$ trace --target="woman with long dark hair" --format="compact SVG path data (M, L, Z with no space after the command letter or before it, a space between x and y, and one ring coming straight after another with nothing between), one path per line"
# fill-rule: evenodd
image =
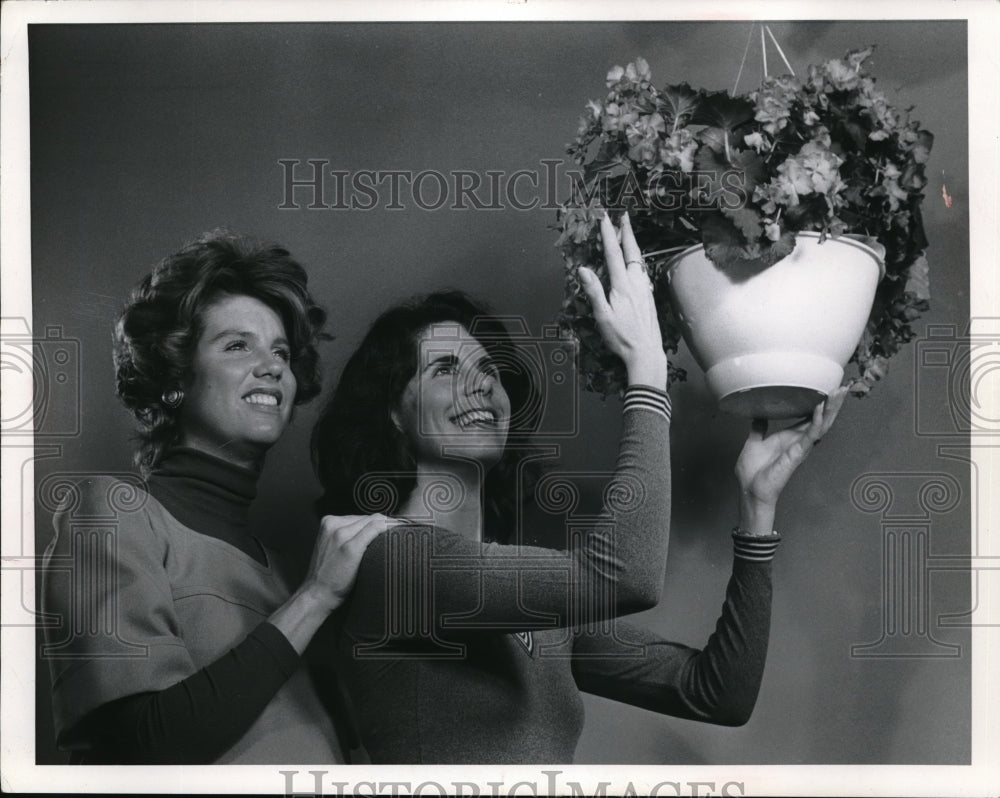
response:
M43 599L45 611L65 620L61 628L47 627L57 741L77 763L226 763L343 762L345 757L331 717L322 704L301 659L316 630L349 593L363 549L387 524L382 517L323 518L306 579L293 590L278 554L252 536L248 516L265 455L286 429L295 406L313 399L320 391L317 345L326 316L308 292L306 273L285 249L216 230L162 261L134 289L115 329L116 393L140 424L136 462L145 478L143 485L99 474L63 486L64 501L54 518L56 534L45 554ZM79 519L99 520L110 536L100 534ZM100 620L99 628L81 628L80 617Z
M366 749L375 763L555 763L571 761L584 722L580 690L681 717L734 726L746 722L756 700L766 654L770 612L770 562L780 538L772 531L776 501L789 477L833 421L845 394L838 392L799 425L770 434L756 421L735 467L740 485L740 520L733 534L735 557L721 618L702 651L678 645L617 617L655 606L661 594L670 516L669 400L665 391L666 369L651 286L626 216L619 233L605 215L601 231L611 280L609 296L593 272L580 270L601 334L628 371L619 455L601 515L577 526L564 551L520 545L519 510L525 496L525 433L532 425L532 393L519 378L527 370L511 368L513 347L499 320L461 293L438 293L392 308L379 317L349 361L313 433L313 454L327 512L365 512L378 502L386 512L407 522L376 538L363 558L355 590L346 603L338 647L339 660Z

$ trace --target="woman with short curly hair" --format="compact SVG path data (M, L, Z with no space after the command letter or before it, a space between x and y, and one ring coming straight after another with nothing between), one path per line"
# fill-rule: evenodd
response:
M59 640L58 629L45 628L60 656L50 658L57 742L81 763L344 762L338 735L300 659L316 630L349 592L363 547L387 525L378 517L324 518L306 580L294 590L276 553L252 536L248 516L265 456L287 427L294 406L312 399L321 389L316 350L326 316L308 292L306 273L284 248L215 230L160 262L134 289L116 326L115 357L118 395L140 424L136 460L147 480L128 509L116 506L114 496L123 483L109 476L92 476L72 486L54 520L56 535L46 551L43 592L45 611L69 619L83 607L114 624ZM114 534L107 540L77 531L73 519L83 516L108 519ZM84 575L94 563L104 578L63 578L67 562Z
M165 397L176 396L187 376L193 354L204 327L203 310L222 296L247 296L263 303L279 314L288 338L290 368L296 379L295 405L308 402L320 392L321 380L316 344L322 339L326 313L308 293L306 272L283 247L220 231L207 234L159 263L133 290L115 329L116 390L120 399L132 411L140 425L136 463L146 471L156 466L164 452L178 438L182 408L179 402L165 401Z

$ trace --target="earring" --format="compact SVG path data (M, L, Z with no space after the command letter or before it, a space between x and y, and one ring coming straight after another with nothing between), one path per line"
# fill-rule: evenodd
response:
M184 392L178 388L172 388L163 392L161 399L163 405L170 409L175 409L179 407L183 401L184 397Z

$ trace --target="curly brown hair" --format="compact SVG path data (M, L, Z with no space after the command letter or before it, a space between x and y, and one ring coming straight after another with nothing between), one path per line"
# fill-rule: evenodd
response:
M179 411L162 400L163 393L182 384L189 373L193 354L202 330L202 315L207 308L224 296L248 296L263 302L280 316L290 343L292 371L297 381L295 404L303 404L318 395L322 387L317 342L330 337L322 332L327 316L308 291L306 272L284 247L221 230L206 233L159 263L132 290L115 327L114 350L117 395L140 423L135 463L145 473L154 468L179 435Z

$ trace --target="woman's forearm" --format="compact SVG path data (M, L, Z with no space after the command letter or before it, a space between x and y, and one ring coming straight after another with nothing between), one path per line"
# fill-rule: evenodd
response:
M635 384L629 387L624 398L623 431L614 475L605 493L603 514L613 522L612 543L618 570L612 584L621 610L634 603L634 611L651 608L659 602L662 591L668 548L671 511L671 469L669 445L671 406L668 394L661 388ZM591 537L598 539L603 536L596 529Z
M215 661L165 690L127 696L99 707L82 721L87 727L87 736L96 742L94 759L111 764L206 764L213 762L242 737L300 664L300 656L282 633L271 624L261 623L239 644Z
M675 643L624 621L616 621L610 632L600 635L578 635L574 643L574 675L581 690L665 714L722 725L741 725L749 719L760 689L768 645L771 608L771 560L778 543L777 536L766 537L735 535L734 540L734 563L722 611L712 635L702 650Z

